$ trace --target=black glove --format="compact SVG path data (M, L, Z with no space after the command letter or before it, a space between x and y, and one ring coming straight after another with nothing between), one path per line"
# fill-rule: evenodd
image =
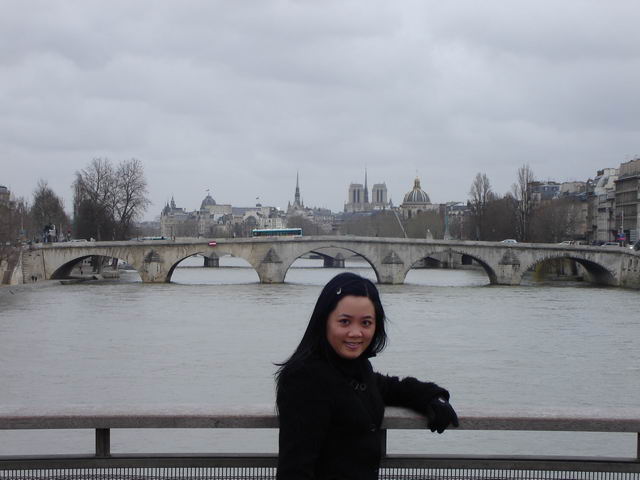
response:
M442 397L436 397L428 403L426 411L428 420L428 425L432 433L436 431L440 434L450 425L457 428L459 425L458 418L456 412L446 399Z

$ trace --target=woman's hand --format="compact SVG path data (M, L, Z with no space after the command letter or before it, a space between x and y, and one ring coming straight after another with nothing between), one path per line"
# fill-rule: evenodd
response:
M455 428L459 426L458 418L456 412L446 399L442 397L436 397L428 403L427 410L428 425L432 433L436 431L440 434L451 425Z

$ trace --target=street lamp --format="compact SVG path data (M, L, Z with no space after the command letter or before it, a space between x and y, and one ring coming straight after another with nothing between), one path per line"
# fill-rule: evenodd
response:
M449 209L449 204L445 202L444 228L444 232L443 239L446 240L451 240L451 237L449 229L449 217L448 213Z

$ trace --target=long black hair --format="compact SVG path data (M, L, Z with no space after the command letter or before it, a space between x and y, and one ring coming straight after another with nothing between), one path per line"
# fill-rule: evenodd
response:
M305 332L298 346L289 359L280 364L275 376L277 387L279 386L282 376L302 365L305 360L318 354L328 358L332 348L327 340L326 329L326 322L331 312L335 309L338 302L346 296L367 297L372 301L375 313L375 331L371 342L363 353L364 357L370 357L382 351L386 345L387 339L385 328L385 314L380 299L378 290L373 282L356 274L347 272L339 274L332 279L325 285L318 298Z

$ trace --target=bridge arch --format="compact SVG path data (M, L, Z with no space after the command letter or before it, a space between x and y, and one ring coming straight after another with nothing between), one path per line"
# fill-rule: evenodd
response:
M202 245L195 246L196 247L183 252L177 257L171 261L171 265L168 269L166 275L165 282L170 283L175 270L181 262L189 258L199 255L205 257L209 257L213 254L219 258L225 255L231 255L234 257L239 258L246 262L246 264L252 268L258 279L260 278L258 268L252 258L245 249L239 248L232 245L230 246L217 246L215 252Z
M206 254L203 249L202 251L196 251L188 255L184 256L173 263L169 268L167 272L166 279L166 283L170 283L173 274L180 263L189 258L194 257L198 255L206 256L208 254Z
M377 283L381 282L380 274L376 265L368 256L357 249L352 247L345 247L344 245L336 244L330 244L318 246L319 245L310 245L300 244L300 248L295 251L288 260L284 270L284 277L285 279L294 262L301 257L309 253L317 253L321 255L318 251L323 249L332 248L349 252L362 257L373 270L376 276Z
M319 248L310 252L310 253L319 257L323 260L323 266L327 268L344 268L345 264L345 256L340 252L335 253L337 254L332 255L325 251L323 251L323 248ZM300 257L297 258L296 261L300 259ZM324 249L326 250L326 246Z
M534 269L538 265L556 260L573 260L582 266L586 272L590 282L599 285L613 286L617 285L616 276L615 272L603 265L599 263L581 256L567 252L549 254L536 259L522 269L518 279L519 284L522 280L523 276L530 270Z
M92 255L83 255L85 256L80 256L68 261L65 263L57 267L53 272L50 277L53 280L66 279L71 277L71 273L72 271L78 263L82 262L86 259L92 257Z
M55 280L60 280L73 278L72 271L73 273L74 268L87 259L97 258L102 263L97 266L92 265L91 270L84 271L80 265L79 273L84 276L89 275L93 273L106 275L104 270L103 259L113 259L131 266L135 271L137 275L141 278L139 270L133 265L127 262L127 260L112 254L114 252L102 251L93 253L90 255L82 255L74 256L70 259L66 259L62 264L53 267L53 271L50 275L50 279Z
M416 264L424 259L429 258L436 254L457 254L475 260L484 270L491 284L498 284L498 278L496 272L487 261L475 253L464 249L454 248L432 248L416 252L410 259L408 268L406 268L403 279Z

